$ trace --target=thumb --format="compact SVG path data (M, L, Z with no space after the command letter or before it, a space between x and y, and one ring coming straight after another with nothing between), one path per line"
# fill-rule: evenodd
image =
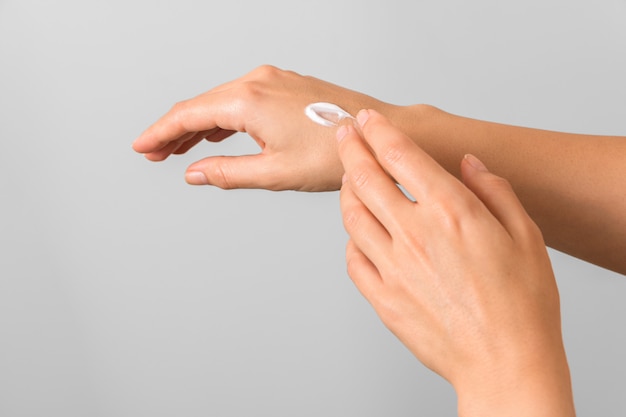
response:
M254 155L232 156L219 156L209 157L196 162L187 168L185 179L190 185L212 185L224 189L249 188L260 188L272 190L276 190L280 189L279 179L276 172L272 168L271 158L264 154L258 154Z
M467 154L462 161L461 166L461 175L464 183L483 203L496 219L500 222L513 238L528 235L528 231L536 227L518 198L509 182L505 179L491 173L481 161L471 154Z

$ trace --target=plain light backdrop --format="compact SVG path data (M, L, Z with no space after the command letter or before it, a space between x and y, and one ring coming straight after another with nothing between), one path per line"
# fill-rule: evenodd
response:
M257 151L251 139L240 134L221 144L202 144L186 155L157 164L147 162L129 148L134 138L173 105L267 63L315 76L397 104L430 103L457 114L506 123L573 132L626 135L626 1L534 0L507 2L494 0L392 1L155 1L0 0L0 416L37 416L385 416L456 415L456 396L446 382L420 365L384 327L347 277L344 264L345 235L340 218L337 193L316 194L195 188L183 183L184 167L203 156ZM551 253L561 292L564 330L579 416L626 416L626 324L626 278L555 252Z

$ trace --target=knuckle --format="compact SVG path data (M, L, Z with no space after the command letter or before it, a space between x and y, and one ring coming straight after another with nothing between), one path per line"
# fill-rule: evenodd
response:
M422 254L425 244L425 239L424 234L422 231L411 228L402 231L401 237L405 247L411 255ZM395 269L391 269L390 275L397 276Z
M351 181L353 185L357 188L362 189L368 185L370 181L370 173L368 169L363 167L359 167L352 172L351 177Z
M343 210L343 219L344 225L346 229L349 233L353 230L358 230L358 226L360 222L362 214L360 212L356 207L348 207Z
M394 301L393 297L381 297L373 302L372 301L373 306L384 325L388 328L393 331L404 316L399 310L398 302Z
M382 159L389 165L395 165L399 163L403 158L406 152L398 144L391 144L384 148L382 154Z
M501 193L505 191L512 191L512 187L509 181L502 177L491 174L484 180L484 186L488 193Z
M259 66L253 70L253 74L258 77L263 78L271 78L269 79L276 77L281 71L280 69L272 65L266 64Z
M456 234L462 230L465 223L464 218L467 218L469 207L461 207L462 205L455 199L442 199L432 203L432 209L433 215L437 222L439 227L451 233Z
M541 230L537 224L528 216L523 223L520 231L519 232L526 244L530 246L538 246L537 244L540 243L540 247L544 248L545 244L543 234Z
M253 111L263 107L268 100L272 98L273 94L271 85L261 80L249 80L241 83L238 87L237 91L231 97L231 104L234 108L246 111Z
M240 97L241 102L252 101L256 101L262 94L263 90L263 86L261 82L254 80L250 80L252 81L247 81L242 83L240 87L241 90L237 96Z
M360 274L361 266L358 257L351 253L346 253L346 264L347 272L349 276L353 281L357 281Z
M356 271L357 267L356 264L358 261L357 251L354 242L349 238L346 248L345 254L347 271L350 278L354 280L356 276Z
M209 181L214 185L222 189L227 190L235 188L235 185L232 183L230 174L229 173L228 164L224 162L220 162L213 165L212 169L209 175Z
M184 121L189 107L189 100L184 100L176 103L170 108L170 113L176 122L181 123Z

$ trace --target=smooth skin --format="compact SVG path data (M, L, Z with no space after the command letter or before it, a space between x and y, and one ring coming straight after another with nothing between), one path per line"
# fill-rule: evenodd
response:
M450 114L428 105L398 106L310 77L265 65L236 80L227 83L192 99L178 103L134 142L133 148L153 161L162 161L172 154L184 153L204 139L214 142L224 140L235 132L246 132L259 144L260 154L233 157L213 156L191 164L186 173L186 182L198 185L209 184L224 188L260 188L276 190L327 191L340 189L343 168L339 159L333 130L316 125L304 115L303 108L313 102L323 101L335 103L354 114L361 108L374 109L385 116L449 172L460 178L458 162L466 154L476 155L496 174L508 180L533 220L538 224L548 245L554 248L612 270L626 274L626 142L626 137L577 135L511 126L470 119Z
M186 179L190 184L200 185L209 184L225 189L242 188L259 188L273 190L332 191L339 189L343 169L337 155L336 143L331 130L313 123L304 114L305 106L315 101L343 102L346 110L356 113L360 108L371 107L376 108L393 107L367 96L309 77L304 77L292 72L282 71L270 66L263 66L237 80L225 84L189 100L178 103L156 123L143 133L133 144L133 148L152 161L162 161L172 154L182 154L204 139L213 142L221 141L236 132L247 132L256 142L262 150L260 154L231 157L210 157L192 164L187 170ZM345 100L346 96L350 98L350 105Z
M342 126L337 133L339 155L346 171L341 192L341 207L345 227L350 236L347 248L347 262L349 275L389 329L426 365L449 381L457 391L459 416L574 416L574 409L569 372L562 340L558 291L541 232L526 212L507 181L493 174L474 156L466 154L461 164L462 182L448 173L410 138L374 110L362 110L357 117L360 135L353 126ZM396 186L396 181L411 194L411 200Z

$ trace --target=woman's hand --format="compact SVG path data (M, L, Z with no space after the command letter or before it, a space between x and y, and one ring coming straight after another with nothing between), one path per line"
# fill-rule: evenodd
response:
M307 77L268 66L262 66L241 78L218 87L192 99L178 103L134 142L133 148L153 161L162 161L172 154L182 154L204 139L213 142L224 140L235 132L246 132L255 140L262 150L259 154L233 157L209 157L193 164L187 169L186 180L192 184L209 184L224 188L262 188L276 190L326 191L339 189L343 170L337 155L337 145L331 130L314 124L304 114L304 108L312 102L325 101L336 103L353 114L362 107L374 108L391 117L398 108L366 96L311 77Z
M350 236L347 248L348 273L360 291L370 302L386 326L427 366L451 382L458 393L460 415L497 415L570 416L574 414L568 367L562 342L558 291L541 233L529 217L506 181L490 173L479 160L468 154L461 163L462 182L450 175L410 139L376 111L360 111L357 118L363 138L352 125L338 129L339 154L346 172L341 192L341 206L345 227ZM416 200L409 199L396 185L395 180Z

